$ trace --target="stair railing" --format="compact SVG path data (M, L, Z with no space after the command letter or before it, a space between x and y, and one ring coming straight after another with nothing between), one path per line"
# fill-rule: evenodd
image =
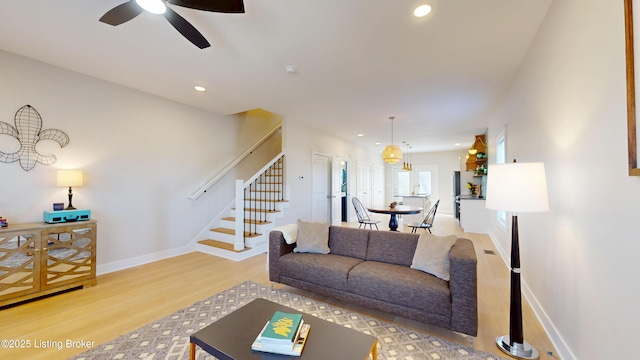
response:
M236 180L235 198L235 229L234 250L242 250L246 245L245 237L257 234L257 230L258 226L268 221L268 213L276 211L276 202L284 200L285 182L285 157L284 152L281 152L251 178L245 182L242 180Z
M195 200L204 193L220 179L251 153L268 139L282 127L282 122L279 122L276 126L251 147L242 154L237 158L226 166L220 173L208 181L197 190L193 194L189 196L190 199Z

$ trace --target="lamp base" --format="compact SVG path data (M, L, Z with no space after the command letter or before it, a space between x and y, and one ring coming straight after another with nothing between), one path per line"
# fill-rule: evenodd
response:
M509 335L504 335L496 338L496 344L502 351L511 356L521 359L539 359L539 353L535 348L525 341L523 344L517 343L513 343L513 345L510 345L510 339Z

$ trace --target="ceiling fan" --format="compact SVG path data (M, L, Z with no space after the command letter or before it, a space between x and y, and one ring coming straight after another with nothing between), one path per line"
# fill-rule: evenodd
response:
M113 8L103 15L99 20L104 23L116 26L126 22L134 18L144 11L163 15L175 29L179 31L185 38L201 49L207 48L211 45L198 30L181 16L170 8L166 6L166 3L198 10L213 12L232 13L244 13L244 7L243 0L130 0Z

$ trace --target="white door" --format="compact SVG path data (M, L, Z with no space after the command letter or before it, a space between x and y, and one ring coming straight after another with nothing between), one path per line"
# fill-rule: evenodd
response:
M385 199L385 169L383 165L374 165L373 188L374 195L373 198L373 207L384 207Z
M372 179L372 165L367 163L357 162L357 188L356 192L359 199L365 207L371 207L373 204L373 193L372 188L373 184Z
M330 158L328 155L317 153L313 153L313 194L312 221L317 222L326 222L330 221L330 210L331 178L330 174L331 167Z

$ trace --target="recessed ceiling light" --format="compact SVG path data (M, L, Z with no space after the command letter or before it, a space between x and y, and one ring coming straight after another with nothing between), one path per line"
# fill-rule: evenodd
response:
M430 5L420 5L414 10L413 14L417 17L423 17L430 13L432 9Z
M194 89L197 91L202 92L206 91L206 88L202 86L194 86Z
M460 146L462 144L460 143L455 143L454 145L456 146Z
M375 145L380 145L380 142L376 142Z
M363 137L365 135L361 133L360 133L356 135L359 137Z
M288 65L286 66L285 67L285 71L290 74L294 74L298 71L297 70L294 66Z

